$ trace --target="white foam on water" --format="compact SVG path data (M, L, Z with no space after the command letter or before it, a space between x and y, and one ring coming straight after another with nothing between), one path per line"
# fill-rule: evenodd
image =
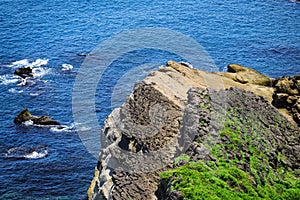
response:
M30 65L30 63L28 59L24 59L22 60L16 61L11 64L10 67L17 67Z
M25 86L27 82L26 77L25 79L21 79L21 82L18 84L16 85L21 86Z
M48 155L48 151L46 150L45 150L41 152L34 151L26 155L24 155L24 158L29 159L38 159L46 157Z
M32 120L28 120L22 123L26 126L32 126L33 125L33 121Z
M91 130L91 127L83 126L82 123L74 123L74 128L78 131L87 131Z
M16 94L23 93L23 90L16 90L15 88L11 88L8 90L11 94L12 93Z
M18 82L20 80L14 76L5 75L1 75L0 78L0 85L6 85Z
M40 94L38 93L31 93L28 95L33 96L38 96Z
M21 146L17 147L14 147L9 149L5 155L7 158L20 159L37 159L46 157L48 154L48 150L44 147L26 147Z
M36 61L32 62L31 65L34 66L38 67L43 66L48 64L49 59L36 59Z
M62 70L65 71L69 71L73 69L73 66L70 64L62 64Z
M12 147L14 148L10 148L7 152L7 154L11 154L15 152L19 147Z
M33 68L32 71L34 77L41 77L49 73L50 71L50 69L45 69L41 67L36 67L38 68Z
M74 124L72 124L69 126L63 125L51 127L50 130L52 132L73 132L75 131L75 127Z

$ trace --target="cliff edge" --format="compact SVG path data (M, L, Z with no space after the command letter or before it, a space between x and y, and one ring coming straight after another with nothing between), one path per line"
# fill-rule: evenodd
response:
M208 195L206 188L200 187L202 183L211 186L212 197L226 198L232 193L241 199L246 193L251 198L269 198L285 195L286 190L293 189L294 195L300 194L299 174L300 160L300 152L299 129L297 119L300 109L299 86L300 82L297 76L272 79L249 68L234 64L228 65L228 72L218 73L212 73L190 68L183 64L170 61L166 65L151 73L140 83L136 84L133 91L122 106L114 110L107 118L101 132L101 137L102 148L96 168L94 177L88 190L88 199L196 199ZM237 177L246 182L239 182ZM183 177L190 177L186 181ZM283 178L288 175L290 179ZM276 109L273 105L281 108ZM287 95L277 95L283 93Z

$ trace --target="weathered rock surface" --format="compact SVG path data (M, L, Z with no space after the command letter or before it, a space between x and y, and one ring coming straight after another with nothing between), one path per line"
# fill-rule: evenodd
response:
M15 117L14 122L16 124L21 124L27 121L31 121L36 125L59 125L61 124L47 116L35 116L31 115L31 113L27 110L29 109L24 109L24 110L20 112L18 116Z
M300 169L300 143L299 138L300 130L298 127L294 126L275 109L265 98L258 96L251 92L236 88L229 88L224 91L220 91L197 89L191 90L190 94L190 98L197 99L196 101L189 101L202 117L200 117L200 122L204 116L209 116L210 120L207 123L198 125L198 133L194 139L198 141L203 141L203 145L207 139L208 135L213 130L220 131L215 128L216 119L226 121L232 121L239 120L235 122L235 126L240 126L243 130L243 132L250 134L259 134L260 138L264 138L263 147L261 147L261 151L269 151L265 153L277 155L279 151L286 159L286 163L281 163L282 164L287 164L293 169ZM208 106L205 109L200 106L203 101L207 102L206 98L200 97L204 94L210 97L215 97L219 95L223 97L224 103L223 107L226 111L213 112L217 107L212 105L211 101L206 104ZM193 160L214 160L211 156L199 157L200 154L204 155L199 148L199 143L195 147L191 146L187 152ZM272 166L277 166L279 163L271 155L269 162ZM226 142L227 138L222 138L221 142L220 140L215 143ZM260 146L262 141L256 141L258 146ZM210 109L210 113L206 111ZM253 124L250 128L251 122ZM220 127L221 130L224 127Z
M235 81L244 84L248 84L246 83L252 84L266 86L271 86L272 80L272 79L260 73L253 69L236 64L230 64L226 67L228 68L228 72L227 73L223 73L224 76L234 80Z
M294 75L296 76L292 76L279 78L274 81L274 85L275 91L273 95L273 101L272 103L275 107L280 108L286 108L291 114L296 123L300 124L300 75Z
M249 174L254 181L252 187L255 189L261 185L269 184L268 174L276 174L283 169L293 171L297 174L300 167L300 143L299 139L300 129L292 124L277 111L265 98L258 96L251 92L240 89L234 88L218 91L196 88L189 90L189 97L188 106L191 106L199 116L199 121L197 131L193 142L190 147L186 152L191 161L203 161L209 163L213 167L212 161L218 167L218 159L211 155L210 151L214 146L218 146L221 155L221 159L225 159L227 163L234 160L238 168ZM163 178L157 193L158 199L183 199L178 190L170 190L170 188L177 189L171 184L175 182L175 176L166 182ZM223 101L223 109L218 109L216 102L221 102L212 100L218 96L222 97ZM256 158L261 165L258 167L259 173L254 165ZM178 163L173 165L173 168L177 168L183 164ZM217 127L216 121L220 124L226 124L222 127ZM234 186L233 190L238 191L238 187ZM186 161L183 165L188 165ZM235 137L232 133L236 133Z
M286 125L290 122L281 116L271 104L274 88L270 86L273 80L253 70L237 65L228 65L229 73L211 73L191 68L173 61L169 61L166 66L150 74L145 80L137 84L131 94L121 108L117 108L108 116L101 131L102 150L99 155L99 159L94 178L88 191L89 199L157 199L161 197L157 192L160 184L159 173L164 170L172 167L172 160L181 153L185 152L190 155L192 160L197 160L201 159L215 161L204 144L208 141L210 145L216 144L218 140L207 140L208 133L215 139L219 136L219 132L222 128L222 121L226 119L225 110L232 108L237 108L237 118L249 118L255 120L265 128L272 131L265 134L276 143L269 145L274 148L275 153L281 152L287 158L285 164L293 168L299 167L299 142L297 138L300 130L291 125ZM178 199L182 198L177 191L170 192L163 198L172 199ZM203 141L203 145L199 145L199 141ZM242 89L228 89L233 87ZM246 128L251 128L248 124Z

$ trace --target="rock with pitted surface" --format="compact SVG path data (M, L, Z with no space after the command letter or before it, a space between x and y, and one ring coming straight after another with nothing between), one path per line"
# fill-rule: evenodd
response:
M172 183L162 186L159 176L160 172L186 164L184 162L174 165L173 161L178 152L187 154L192 161L202 160L216 163L217 159L211 155L208 147L219 143L230 144L229 138L225 136L218 138L225 122L235 122L239 125L232 125L234 130L242 130L243 137L248 137L257 132L258 136L254 135L252 145L269 156L270 165L274 167L287 166L294 170L300 167L299 140L299 129L294 126L275 109L271 104L274 88L270 86L273 80L251 69L236 65L229 65L229 73L210 73L188 67L170 60L166 66L150 73L148 77L140 83L136 84L132 93L121 107L114 110L107 118L101 131L101 140L102 146L94 178L88 191L88 199L154 199L183 199L180 191L170 189ZM223 154L239 159L243 157L246 161L250 159L251 153L242 149L236 153L231 149L225 149ZM284 93L278 99L278 104L288 102L296 104L292 109L299 110L299 100ZM240 168L246 171L250 168L246 164ZM283 155L281 159L277 159L279 154ZM232 115L227 115L230 111Z
M226 67L228 68L228 72L223 74L226 75L224 76L231 78L235 81L244 84L248 84L246 83L252 84L266 86L270 86L272 82L272 80L271 78L260 73L253 69L236 64L230 64Z
M16 124L21 124L27 121L33 121L31 122L35 125L59 125L61 124L47 116L34 116L27 110L29 109L24 109L24 110L20 112L18 116L15 117L14 122Z
M300 74L293 76L286 76L281 78L277 78L274 82L273 84L274 84L275 91L273 95L273 101L272 103L275 107L280 108L285 108L290 112L293 117L294 121L300 125L300 78Z

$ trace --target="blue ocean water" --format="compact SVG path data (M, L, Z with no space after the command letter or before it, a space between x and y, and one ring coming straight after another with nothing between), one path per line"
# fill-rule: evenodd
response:
M230 0L226 1L206 0L167 1L149 0L139 1L99 0L38 0L34 1L26 0L0 0L0 124L0 199L84 199L97 161L84 147L75 128L72 110L72 91L76 76L84 57L77 54L91 52L97 45L113 36L125 31L148 27L164 28L177 31L193 39L203 46L215 62L221 72L228 63L237 63L251 67L271 77L275 77L300 73L300 5L287 0L273 0L269 1L257 0ZM104 74L97 92L96 103L97 116L101 125L111 110L111 95L115 85L122 76L121 72L146 63L158 63L163 64L172 59L176 60L181 59L172 53L153 50L142 50L124 55ZM23 108L27 108L35 115L47 115L65 125L64 129L45 127L36 127L29 124L14 126L13 119ZM24 83L12 74L17 67L32 66L36 77ZM66 69L73 65L73 69Z

